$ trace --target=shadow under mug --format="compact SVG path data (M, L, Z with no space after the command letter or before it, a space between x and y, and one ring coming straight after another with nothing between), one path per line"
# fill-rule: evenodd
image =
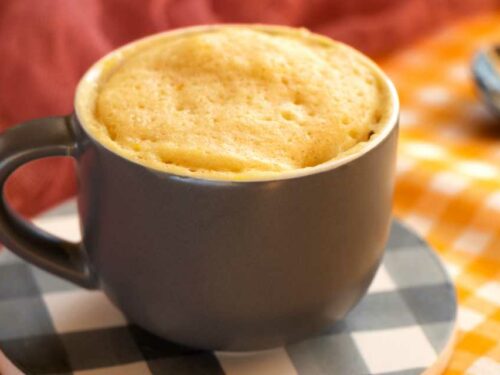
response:
M87 132L76 115L33 120L14 127L0 136L0 182L2 186L13 171L26 162L47 156L68 156L74 158L78 177L78 207L82 237L80 244L67 242L37 228L19 218L2 198L0 202L0 241L24 259L52 273L86 288L101 288L131 321L159 336L185 345L214 350L252 350L270 348L299 340L324 329L343 317L365 293L381 261L390 225L397 138L398 104L395 89L387 78L393 100L393 113L383 130L358 153L295 176L242 182L210 180L179 176L152 169L129 160L107 149Z

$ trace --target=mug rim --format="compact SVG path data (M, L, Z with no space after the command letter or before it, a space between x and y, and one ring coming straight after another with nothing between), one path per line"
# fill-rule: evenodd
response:
M178 28L157 33L141 38L132 41L107 53L91 65L79 80L74 94L74 115L84 134L101 147L122 159L162 176L187 181L212 184L246 184L268 182L276 182L300 178L329 172L360 158L379 146L392 133L399 123L400 103L395 85L383 70L370 58L361 52L342 42L333 40L360 54L369 61L374 69L388 89L391 106L391 111L380 130L363 145L360 149L341 157L336 157L320 164L309 167L294 169L253 178L239 180L227 178L217 178L212 176L204 177L199 177L195 175L188 175L178 174L160 169L154 168L124 156L109 147L94 136L86 127L79 113L79 100L84 85L89 82L96 82L95 78L102 72L104 63L109 60L140 44L151 42L169 35L200 32L228 27L249 27L265 31L286 32L303 30L306 28L300 28L277 25L229 23L225 24L200 25ZM319 41L324 39L330 42L331 38L311 32Z

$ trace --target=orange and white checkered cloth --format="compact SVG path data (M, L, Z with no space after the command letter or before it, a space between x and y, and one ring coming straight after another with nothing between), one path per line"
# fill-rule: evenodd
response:
M473 18L454 26L380 63L398 87L402 106L401 115L401 130L395 202L395 214L427 239L443 259L456 285L459 300L458 339L446 374L500 374L500 119L489 114L476 95L470 71L470 59L478 48L492 42L500 43L500 13Z

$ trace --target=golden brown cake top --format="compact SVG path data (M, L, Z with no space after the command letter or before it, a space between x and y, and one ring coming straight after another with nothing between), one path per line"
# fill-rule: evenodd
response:
M95 85L92 100L92 111L83 120L90 132L103 143L118 153L147 166L176 174L207 178L242 180L314 166L345 155L367 140L383 126L391 112L389 88L377 67L360 53L344 45L302 30L281 28L277 30L248 26L225 26L198 32L189 32L164 36L143 42L108 61Z

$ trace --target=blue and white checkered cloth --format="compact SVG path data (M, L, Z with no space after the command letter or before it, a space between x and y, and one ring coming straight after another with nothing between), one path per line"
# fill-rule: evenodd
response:
M456 301L453 287L439 260L427 245L395 221L384 260L368 293L346 319L321 335L293 345L266 351L240 354L207 352L179 346L156 337L136 326L128 324L121 312L111 304L101 291L84 290L33 267L6 251L0 252L0 350L22 371L31 374L61 374L98 375L166 374L291 375L354 374L419 374L428 368L443 362L442 353L449 350L456 318ZM75 240L78 236L74 202L70 202L37 222L45 227Z

